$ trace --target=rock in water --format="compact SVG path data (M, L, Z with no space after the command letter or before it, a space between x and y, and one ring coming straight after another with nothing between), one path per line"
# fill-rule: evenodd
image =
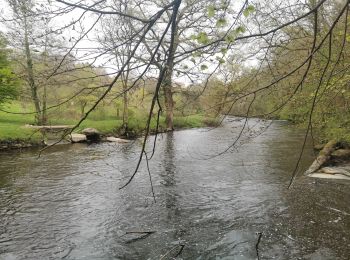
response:
M101 137L101 136L100 132L96 129L92 128L87 128L82 131L82 132L85 136L86 135L87 140L92 142L96 142L100 141Z
M71 142L74 143L86 142L87 141L87 137L85 136L87 135L74 133L70 135Z

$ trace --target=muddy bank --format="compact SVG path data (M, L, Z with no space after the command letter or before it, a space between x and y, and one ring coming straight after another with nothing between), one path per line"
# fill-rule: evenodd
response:
M0 140L0 150L20 149L24 148L37 147L42 147L46 145L41 141L20 140L16 139L18 140Z

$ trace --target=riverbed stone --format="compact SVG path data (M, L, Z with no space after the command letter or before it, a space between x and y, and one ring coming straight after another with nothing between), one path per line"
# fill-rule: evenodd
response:
M74 133L70 135L71 142L74 143L78 143L85 142L87 141L87 137L85 136L87 135Z

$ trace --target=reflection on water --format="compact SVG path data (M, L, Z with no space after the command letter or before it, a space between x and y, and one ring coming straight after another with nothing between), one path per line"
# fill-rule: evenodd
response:
M38 159L36 150L2 152L0 156L0 259L160 259L161 255L168 253L169 259L177 254L180 244L186 245L178 259L256 259L257 232L264 232L259 246L261 259L347 259L350 254L350 207L348 202L350 198L349 183L342 181L299 179L291 191L285 189L299 153L303 133L286 128L284 122L269 122L251 119L248 125L250 129L240 140L236 149L217 157L211 157L229 146L239 133L242 122L235 120L226 123L223 127L209 131L205 129L188 130L165 134L158 136L156 153L150 164L157 204L153 200L146 165L143 163L133 182L123 190L118 190L132 173L140 152L140 142L136 141L131 144L96 144L88 146L83 144L57 146ZM310 146L304 154L301 170L311 162L313 156ZM139 234L125 234L129 231L150 231L157 231L142 240Z

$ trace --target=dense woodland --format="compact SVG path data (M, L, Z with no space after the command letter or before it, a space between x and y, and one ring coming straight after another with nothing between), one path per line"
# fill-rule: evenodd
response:
M83 1L3 0L1 17L0 62L0 100L1 106L0 139L35 138L29 130L20 128L24 124L48 125L67 124L75 125L73 132L85 127L94 127L105 133L132 136L186 127L196 127L219 124L223 115L230 115L290 120L303 128L319 142L324 142L330 139L350 140L349 34L349 1L317 1L313 0L279 1L217 1L192 0L174 1L145 1L133 0Z

